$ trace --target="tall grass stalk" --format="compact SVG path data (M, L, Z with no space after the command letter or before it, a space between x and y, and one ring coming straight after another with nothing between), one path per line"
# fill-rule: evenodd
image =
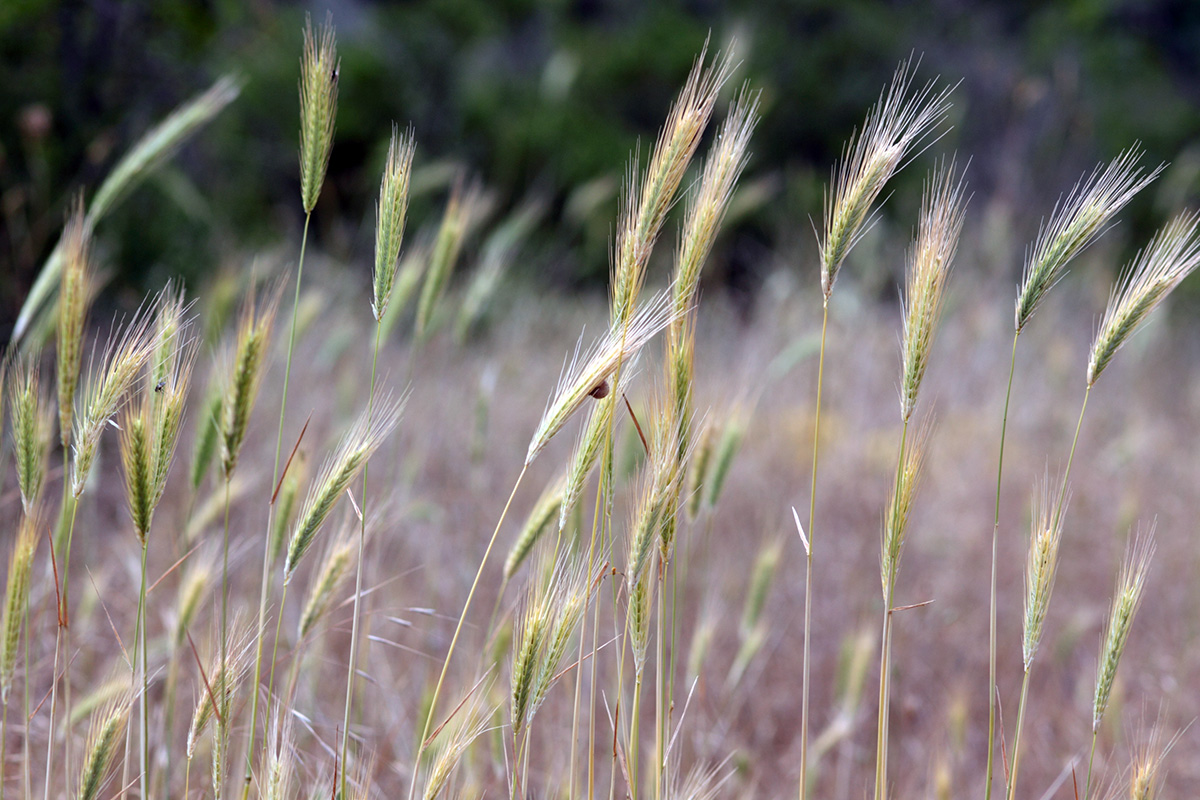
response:
M296 272L293 303L281 396L276 446L273 463L271 490L278 484L291 367L295 345L300 294L309 226L326 173L333 142L337 110L339 62L331 17L315 35L309 18L306 22L299 88L300 104L300 159L301 197L305 218ZM258 716L259 685L261 673L267 599L271 582L269 557L275 507L272 501L268 506L268 516L264 539L264 559L257 628L255 663L251 685L250 731L247 742L242 800L247 800L253 778L252 771ZM274 654L270 671L274 675ZM273 689L269 681L268 696Z

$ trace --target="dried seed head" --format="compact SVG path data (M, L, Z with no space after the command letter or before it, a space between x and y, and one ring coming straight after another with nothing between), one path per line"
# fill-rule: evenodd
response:
M1061 506L1056 505L1048 475L1035 490L1033 505L1032 526L1026 570L1026 592L1024 609L1023 642L1024 669L1028 673L1038 649L1056 575L1063 520L1069 496L1063 492Z
M917 238L914 244L906 277L902 347L901 409L903 421L908 421L914 412L920 385L926 370L944 298L945 285L956 249L963 221L967 199L963 195L963 179L955 176L955 166L952 160L930 176L926 186Z
M1069 262L1104 233L1113 216L1162 172L1163 164L1146 174L1136 164L1143 154L1139 146L1135 145L1120 154L1102 171L1099 166L1085 179L1081 179L1066 197L1057 202L1048 223L1043 223L1036 240L1027 253L1024 273L1015 308L1015 329L1019 333L1032 317L1047 293L1065 273Z
M69 445L74 423L75 398L81 369L84 330L91 299L92 270L90 263L90 245L91 231L84 215L82 199L77 198L62 238L63 261L58 302L57 359L57 385L59 405L61 443L65 451Z
M625 368L648 340L672 322L674 315L667 295L658 295L645 305L626 327L615 325L590 353L581 358L578 352L564 371L554 396L548 405L530 443L525 461L527 466L597 387Z
M307 496L291 535L284 567L284 580L289 582L300 561L311 546L317 533L335 504L375 451L398 423L404 406L404 398L397 400L378 392L368 408L344 436L336 451L327 459L320 472L310 485Z
M847 255L865 231L871 209L886 183L902 166L905 156L922 143L944 121L950 106L948 98L953 86L934 91L936 81L931 81L910 95L916 64L901 62L890 84L869 113L861 132L855 133L846 146L841 164L836 168L825 198L824 230L820 240L822 290L826 301L830 297L839 271Z
M339 64L331 18L327 16L326 23L314 34L311 19L306 19L300 85L300 164L302 201L305 213L311 213L315 206L325 177L332 145L336 118Z
M1124 285L1119 289L1114 287L1091 349L1087 374L1088 387L1094 385L1115 354L1167 295L1200 264L1200 212L1190 212L1179 215L1159 231L1147 247L1135 259L1128 269Z
M631 161L616 240L612 280L612 327L620 327L633 317L650 254L684 175L708 123L719 91L733 69L729 55L706 67L705 53L700 54L661 132L643 179L637 180L637 156Z
M1093 705L1093 732L1098 731L1110 699L1117 669L1129 635L1134 617L1140 605L1154 549L1154 525L1146 532L1139 531L1132 539L1119 575L1102 642Z
M393 126L378 199L372 312L377 322L381 321L390 301L397 270L400 251L406 219L412 162L415 150L415 142L412 130L401 137Z

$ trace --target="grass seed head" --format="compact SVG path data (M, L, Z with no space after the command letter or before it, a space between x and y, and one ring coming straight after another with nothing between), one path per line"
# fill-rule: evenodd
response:
M456 183L444 211L440 226L433 245L417 305L415 331L418 338L426 337L438 303L446 290L463 244L470 229L480 218L486 203L480 186L476 183L464 191L460 183Z
M8 400L12 418L12 437L18 477L18 484L24 512L28 515L37 504L43 489L49 453L52 419L52 410L42 393L39 367L36 358L27 361L20 359L13 361L6 377Z
M506 579L510 579L520 567L544 534L559 518L565 484L565 476L561 476L548 484L530 512L505 561L504 574Z
M225 480L230 479L236 466L246 434L250 417L266 370L271 335L280 297L281 285L267 293L266 298L256 298L252 293L244 303L240 318L232 368L226 380L220 423L221 463Z
M1088 387L1094 385L1115 354L1170 292L1200 264L1200 212L1188 212L1178 216L1157 233L1148 246L1133 260L1121 289L1114 288L1101 321L1090 352L1087 374Z
M1114 215L1163 170L1163 164L1146 174L1136 163L1142 156L1141 148L1136 145L1119 154L1103 171L1098 167L1086 178L1079 181L1067 196L1056 204L1049 221L1041 226L1037 237L1027 254L1023 277L1015 307L1015 330L1019 333L1032 317L1048 292L1065 274L1068 263L1104 233Z
M350 536L342 535L335 540L323 559L316 578L311 584L303 609L298 627L297 640L304 640L333 605L334 598L341 584L350 572L355 560L356 547L354 542Z
M19 640L29 598L32 565L38 539L44 533L44 519L40 509L36 507L24 515L17 532L10 558L3 613L3 640L0 644L0 702L7 702L17 661Z
M91 299L92 268L90 262L91 231L84 215L82 200L76 199L62 239L63 264L60 277L57 335L57 384L61 441L64 451L69 445L74 423L75 401L82 363L83 335Z
M409 187L415 142L412 130L401 136L393 126L380 189L377 210L377 217L372 312L377 322L381 321L390 301L398 266L398 260L404 232L409 196Z
M326 173L333 141L337 108L339 60L337 56L335 36L330 17L314 34L311 19L306 19L300 83L300 166L302 201L305 212L310 214L315 207Z
M945 295L945 286L957 245L964 217L966 202L962 177L955 177L955 166L953 160L931 175L926 185L917 239L914 244L906 277L902 347L901 409L903 420L908 421L915 410L919 389L926 370Z
M344 436L336 451L327 459L320 472L310 485L305 502L290 536L284 568L285 582L289 581L300 561L311 546L317 533L335 504L358 474L374 452L398 424L404 405L403 399L396 400L377 392L370 405L370 410L364 412Z
M1047 475L1040 487L1035 487L1033 504L1032 525L1026 569L1023 632L1023 660L1025 672L1029 671L1038 650L1056 576L1063 520L1069 498L1065 493L1059 506Z
M1154 549L1154 527L1150 526L1149 532L1136 534L1128 550L1118 578L1116 588L1102 641L1093 704L1093 732L1097 732L1108 705L1118 666L1131 630L1133 621L1141 602Z
M93 800L99 796L119 748L130 710L131 700L126 697L109 705L93 717L92 723L87 742L80 777L78 796L81 800Z
M892 488L884 521L881 554L881 586L885 602L890 599L907 534L907 528L912 505L921 480L928 441L932 431L932 422L927 419L914 432L909 434L900 457L897 482Z
M925 141L945 119L950 106L948 98L953 86L935 90L936 81L930 81L917 91L911 91L916 65L906 61L900 64L890 84L870 111L861 131L854 134L847 145L840 165L836 168L825 198L824 230L820 238L821 284L826 302L831 295L839 271L847 255L867 228L871 210L886 183L902 167L906 155Z

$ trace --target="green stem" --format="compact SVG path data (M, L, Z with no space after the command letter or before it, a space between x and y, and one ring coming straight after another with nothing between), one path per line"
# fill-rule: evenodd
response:
M353 605L352 631L342 732L341 753L341 772L339 794L342 799L346 797L347 752L349 737L350 718L357 661L359 637L360 612L367 512L367 481L369 461L363 465L363 476L362 499L360 505L360 525L355 590ZM372 421L377 371L377 367L382 327L377 320L371 375L367 417L368 428Z
M141 570L137 626L140 638L141 706L141 771L140 782L143 798L149 797L149 721L147 660L148 656L146 621L147 558L148 542L142 541Z
M828 315L828 297L823 300L823 313L818 368L817 393L813 435L813 449L810 494L809 523L807 534L805 595L804 604L804 635L802 659L801 740L799 794L800 800L804 800L807 792L808 721L809 709L810 658L813 557L816 486L819 458L819 439L823 378L823 371Z
M1057 525L1062 512L1068 485L1068 480L1080 433L1082 423L1087 406L1091 385L1086 388L1072 443L1057 502L1053 512L1054 523Z
M1015 800L1016 792L1016 785L1019 763L1021 738L1029 684L1029 670L1026 669L1023 677L1016 732L1014 740L1012 769L1009 777L1008 800Z
M656 630L657 646L655 700L655 761L653 766L654 788L654 800L663 800L665 730L664 701L665 627L665 580L661 580L657 598L657 623Z
M989 638L989 674L988 695L989 718L985 786L985 800L990 800L993 782L996 718L997 626L997 552L1000 515L1001 486L1008 415L1015 369L1016 348L1019 336L1019 332L1014 334L1008 381L1005 399L999 450L995 499L994 520L991 553Z
M635 678L635 684L633 698L630 710L630 739L628 756L629 768L629 797L633 800L637 800L639 785L638 765L640 748L639 736L640 707L643 678L643 669L638 669Z
M447 674L449 665L469 609L484 569L514 497L526 473L528 466L526 463L521 470L488 543L459 618L429 705L415 756L409 793L410 800L415 797L417 773L417 766L423 753L436 709L437 702Z
M252 767L258 719L257 709L261 674L267 598L270 590L269 565L270 542L275 508L273 502L268 505L268 515L264 547L263 579L260 600L254 674L251 684L251 696L250 731L246 751L246 766L242 796L242 800L247 800L252 782ZM297 270L281 400L271 490L278 484L285 417L292 361L295 343L300 292L311 212L306 212ZM274 675L274 655L270 672ZM278 648L277 640L274 644L274 653ZM282 602L279 610L282 615ZM268 696L271 688L269 683Z
M1097 736L1098 732L1094 727L1091 745L1085 784L1084 800L1090 800L1090 788L1092 776L1094 759L1096 750Z
M76 518L77 498L72 497L67 489L68 477L64 473L64 502L70 503L70 518L63 561L63 572L61 584L61 606L57 609L58 625L56 630L55 649L52 672L52 682L49 715L49 725L47 743L47 756L45 786L45 799L49 800L51 783L54 746L54 726L57 709L57 692L59 680L59 662L63 647L63 641L67 628L67 591L66 574L69 562L69 553ZM69 659L64 669L64 674L69 671ZM65 739L69 741L69 734Z

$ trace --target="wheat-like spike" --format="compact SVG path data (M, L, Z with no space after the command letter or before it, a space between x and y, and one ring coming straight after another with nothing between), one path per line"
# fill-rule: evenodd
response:
M967 198L963 196L963 178L955 176L955 165L953 159L948 165L944 162L929 178L926 184L917 238L914 244L906 277L902 347L901 409L903 421L908 421L915 410L919 388L926 370L944 299L945 285L956 249L964 217Z
M3 640L0 644L0 702L7 703L17 660L18 647L30 591L30 579L33 559L39 537L43 532L43 515L40 508L36 507L25 513L20 524L10 557L2 623Z
M631 161L616 240L611 287L612 326L619 329L633 317L649 257L685 172L711 116L718 92L731 73L733 65L728 55L705 67L706 54L701 52L661 131L643 179L637 180L637 155Z
M194 558L189 567L184 573L177 590L176 605L176 618L172 638L176 649L182 648L186 641L186 635L192 626L209 586L213 573L213 564L209 557Z
M123 422L120 438L120 453L125 476L127 502L135 531L141 544L145 546L154 510L153 497L153 474L152 451L154 447L151 437L148 416L142 409L135 414L127 415Z
M1037 238L1027 252L1022 280L1015 306L1015 330L1019 333L1032 317L1049 291L1065 274L1068 263L1103 234L1112 218L1139 192L1160 174L1165 165L1160 165L1147 174L1135 164L1144 154L1137 144L1120 153L1103 171L1098 165L1089 176L1080 179L1067 196L1056 203L1049 222L1041 225Z
M901 457L897 485L892 487L884 522L881 553L881 576L882 590L885 602L889 595L889 589L893 587L907 534L908 521L914 499L921 481L928 440L933 426L931 420L927 419L907 438Z
M57 383L61 443L65 451L69 445L74 424L75 401L82 361L83 335L91 299L92 268L90 262L90 231L85 221L81 198L76 202L63 234L62 245L63 258L59 292L57 336Z
M28 515L40 499L45 479L52 424L52 410L42 394L39 368L36 358L26 361L19 359L13 362L6 379L12 419L12 435L18 478L18 484L24 513Z
M470 228L479 218L485 203L480 185L474 184L465 192L457 182L446 205L433 246L422 284L416 312L415 331L418 338L424 337L428 332L436 307L447 287L463 244Z
M589 396L601 399L611 393L610 380L622 365L628 365L644 344L657 333L669 325L674 317L667 294L660 294L647 303L629 323L627 328L613 326L584 359L576 357L565 371L553 398L549 403L530 442L524 464L529 465L550 440Z
M1026 570L1023 634L1023 660L1025 672L1029 671L1038 650L1056 576L1063 520L1069 496L1066 492L1061 493L1061 506L1057 505L1048 476L1035 488L1033 503L1032 526Z
M268 292L265 300L250 294L243 305L239 323L233 363L225 389L220 421L221 465L227 481L236 467L251 415L266 369L271 334L280 297L281 285Z
M694 520L700 515L707 474L711 465L714 450L716 426L706 417L700 424L693 456L690 461L685 489L686 509L689 520Z
M652 607L654 600L654 593L658 585L657 570L650 568L630 586L627 611L627 627L636 674L640 675L645 667L650 640L650 624L653 616Z
M1200 264L1200 236L1198 232L1200 212L1187 212L1176 217L1157 233L1150 243L1134 260L1127 270L1127 276L1121 289L1114 287L1091 348L1087 373L1088 387L1094 385L1115 354L1167 295Z
M698 188L689 198L686 220L677 251L673 301L679 314L685 314L695 303L701 270L723 221L735 186L747 162L749 141L758 120L759 93L752 94L744 88L730 109L705 164Z
M747 635L758 626L782 556L783 539L776 539L763 545L755 561L744 606L740 630L743 636Z
M190 485L193 492L198 491L213 460L221 430L221 421L224 404L224 398L220 381L211 379L208 393L202 405L203 410L196 422L192 460L190 468Z
M1130 800L1155 800L1160 796L1159 789L1165 775L1164 762L1178 740L1179 734L1164 742L1161 724L1156 724L1144 742L1135 751L1130 769L1129 796Z
M546 698L558 672L560 663L587 607L591 583L587 574L586 563L578 561L561 565L552 579L555 585L553 591L555 596L553 606L554 617L534 680L528 718L530 722Z
M405 135L399 135L395 126L393 126L377 204L377 215L372 312L377 322L381 321L390 301L396 274L405 225L409 196L409 187L412 163L415 151L414 133L410 130Z
M397 400L378 392L371 404L373 412L364 412L344 436L336 451L327 459L320 472L310 484L306 499L290 537L284 568L285 583L290 580L301 559L310 547L318 531L337 501L375 451L398 423L404 406L404 398Z
M455 320L454 334L457 342L464 343L475 326L484 316L489 304L501 285L503 277L519 251L522 244L546 213L546 202L536 198L526 201L490 232L481 247L475 274L464 293L459 312Z
M511 721L514 737L519 737L529 720L528 714L532 697L533 683L540 657L547 644L547 635L553 613L551 593L543 589L530 597L526 604L516 633L513 638L513 664L511 674Z
M106 781L110 769L120 745L132 702L128 696L109 704L104 710L94 716L88 738L80 776L78 795L79 800L93 800L98 797Z
M342 582L350 572L355 560L356 544L351 537L342 534L328 550L312 583L299 622L297 632L297 641L303 641L333 605L334 596ZM353 529L357 533L357 525Z
M232 706L241 681L249 668L252 641L250 637L251 631L237 618L231 627L230 643L225 660L221 660L219 649L206 673L208 684L200 686L199 697L189 728L185 755L189 761L194 757L199 740L214 717L214 700L224 716ZM214 758L221 747L213 747Z
M292 714L286 714L277 706L272 716L271 729L267 744L268 756L265 772L264 786L260 796L265 800L287 800L292 797L292 784L296 769L296 754L292 730Z
M565 484L565 476L560 476L548 484L530 512L505 561L504 574L506 579L510 579L524 562L542 536L558 518L563 499Z
M678 482L678 465L676 457L675 430L658 410L663 403L653 399L649 405L648 419L652 421L649 431L649 452L646 459L639 498L631 523L626 568L626 581L630 591L651 566L650 557L657 543L659 553L664 549L661 537L664 518L677 492Z
M287 539L287 535L294 521L299 492L307 472L304 461L298 457L283 480L276 503L276 512L270 533L268 560L271 564L276 563Z
M154 351L154 341L150 325L152 318L145 307L120 331L111 338L98 369L89 370L91 374L84 391L84 413L75 417L75 432L73 436L74 458L71 490L76 499L83 492L103 430L123 406L131 389Z
M453 773L466 749L481 735L488 730L488 723L495 711L484 709L484 698L487 694L486 690L478 693L468 707L459 712L459 721L451 730L445 731L438 737L439 743L433 756L422 796L424 800L436 800L448 784Z
M731 468L733 460L739 450L747 429L749 410L743 404L737 404L729 411L712 454L709 458L711 465L703 483L707 486L704 499L706 507L711 510L716 506Z
M315 207L326 173L333 141L337 108L339 60L337 56L335 36L330 15L315 34L310 18L306 18L304 35L304 52L301 60L300 97L300 165L302 204L306 213L311 213Z
M1143 595L1151 559L1154 553L1154 525L1145 533L1138 531L1129 547L1121 569L1102 641L1093 704L1093 732L1097 732L1108 705L1118 666Z
M830 297L839 271L847 255L865 231L871 210L886 183L902 166L906 155L925 141L946 118L950 105L948 98L954 87L935 90L936 78L910 94L917 64L906 61L899 65L889 86L869 112L861 131L852 135L844 150L840 165L836 167L825 197L824 229L820 239L822 291L826 300Z

